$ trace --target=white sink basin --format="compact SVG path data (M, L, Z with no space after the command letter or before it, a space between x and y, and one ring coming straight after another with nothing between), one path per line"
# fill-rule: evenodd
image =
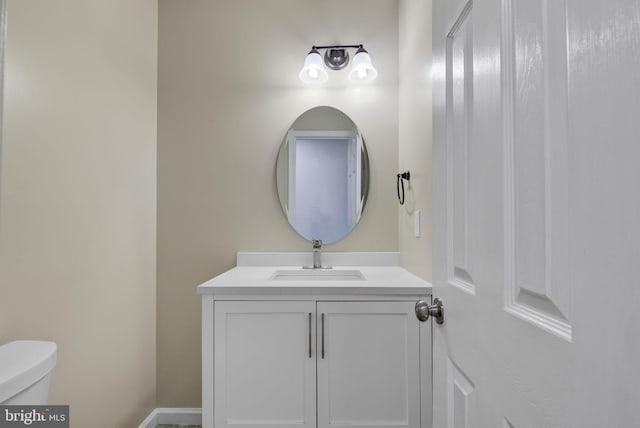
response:
M347 270L325 269L299 269L295 270L277 270L271 278L271 280L292 281L361 281L366 279L359 270Z

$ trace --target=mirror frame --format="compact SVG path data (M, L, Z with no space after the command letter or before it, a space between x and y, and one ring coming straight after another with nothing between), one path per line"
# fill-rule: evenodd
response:
M357 186L359 191L357 211L347 213L348 217L347 223L348 229L344 234L335 239L323 240L323 243L330 244L337 242L347 237L360 222L369 197L370 184L371 180L370 161L365 139L359 127L348 115L335 107L327 106L316 106L305 111L295 119L287 131L279 147L275 165L275 174L276 194L283 213L292 229L305 240L311 241L323 237L315 237L305 236L304 231L299 231L291 220L291 216L296 214L289 203L291 193L296 191L290 179L290 172L295 164L292 160L295 156L295 144L292 144L292 140L300 139L317 140L332 140L341 139L354 141L360 149L357 154L361 172ZM320 129L307 126L302 129L296 129L295 124L307 114L317 109L329 109L345 118L353 126L349 129ZM286 189L280 185L284 183L280 177L281 166L283 162L287 162ZM283 153L287 153L287 161L283 160Z

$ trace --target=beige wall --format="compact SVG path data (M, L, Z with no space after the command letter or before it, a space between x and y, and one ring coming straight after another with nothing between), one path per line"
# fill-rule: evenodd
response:
M431 100L431 0L399 0L399 167L401 171L410 170L411 174L410 186L406 194L406 202L399 210L399 244L402 266L427 280L431 280L432 267L431 252L432 235L431 230L432 194L431 155L431 125L432 121ZM421 210L421 238L415 238L413 214L415 210Z
M332 0L319 4L310 0L220 0L159 1L159 18L155 0L59 0L8 0L8 31L4 122L0 189L0 343L22 338L55 340L61 347L52 385L51 402L72 404L72 426L134 427L155 404L157 374L157 405L200 406L200 309L195 285L233 266L236 251L309 250L309 245L288 226L276 198L274 165L279 145L290 124L305 110L322 104L340 108L356 122L365 135L373 169L371 194L361 223L347 239L326 247L329 251L401 251L404 266L427 279L431 277L430 222L430 2L411 0ZM373 85L348 85L345 72L332 73L329 85L310 89L296 78L311 43L365 43L381 75ZM398 210L394 187L399 158L400 169L411 169L412 179L406 206ZM158 179L157 309L155 279L156 104L158 112ZM413 238L412 208L423 210L422 239ZM156 103L156 73L159 69L158 98ZM156 64L158 30L160 47Z
M398 251L398 210L395 198L395 175L398 163L398 9L397 0L332 0L320 2L309 0L199 0L181 1L159 0L158 209L158 404L162 406L200 406L200 304L194 286L234 266L236 251L309 251L311 246L292 230L282 213L276 194L274 166L280 143L291 123L304 111L319 104L340 108L358 124L366 139L373 171L370 197L361 222L347 239L325 247L329 251ZM318 89L305 86L297 75L312 44L336 43L365 43L380 74L372 85L359 86L346 83L346 72L331 73L331 83Z
M79 428L129 428L137 425L155 404L155 268L157 36L157 2L153 0L8 0L8 23L0 200L0 343L18 339L40 339L56 341L59 347L58 360L51 383L50 403L71 405L71 426Z

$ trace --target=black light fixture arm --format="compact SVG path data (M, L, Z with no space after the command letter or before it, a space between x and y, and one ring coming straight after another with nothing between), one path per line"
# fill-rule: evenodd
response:
M325 65L332 70L340 70L345 68L348 64L350 59L348 49L356 49L356 55L367 52L361 43L357 45L313 45L310 54L319 53L319 50L325 50L324 61Z
M353 48L358 49L363 47L362 43L358 45L336 45L318 46L316 45L312 46L312 50L315 49L317 50L322 49L334 49Z

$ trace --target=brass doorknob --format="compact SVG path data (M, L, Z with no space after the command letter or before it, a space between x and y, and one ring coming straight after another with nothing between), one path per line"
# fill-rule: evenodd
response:
M429 316L433 317L438 324L443 324L444 320L444 309L443 302L439 298L435 298L432 305L424 301L418 301L415 306L415 310L418 320L423 322L428 320Z

